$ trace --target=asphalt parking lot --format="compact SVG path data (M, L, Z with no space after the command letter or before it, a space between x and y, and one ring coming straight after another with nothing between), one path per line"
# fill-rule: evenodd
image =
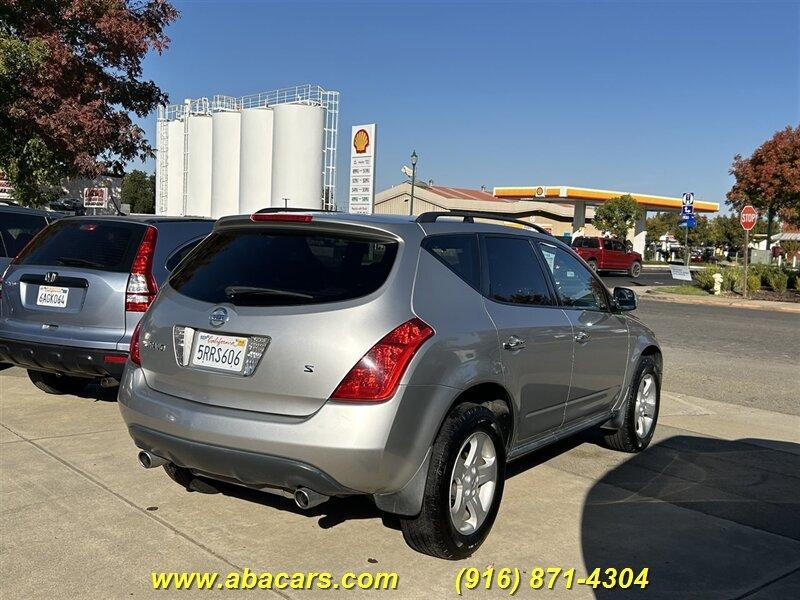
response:
M112 394L96 388L81 396L48 396L34 387L20 368L0 371L0 594L4 598L149 598L151 571L323 571L397 571L399 580L396 598L455 598L454 576L462 566L511 566L529 572L534 567L575 567L579 573L606 566L650 567L649 598L800 598L800 442L798 316L650 302L643 302L639 314L653 327L664 343L666 372L660 420L653 444L643 455L625 455L602 448L591 433L568 441L512 464L498 520L486 543L468 560L455 564L416 554L405 545L396 522L362 499L337 499L303 514L290 500L226 485L216 495L186 492L159 470L141 470ZM616 593L579 586L568 592L560 584L550 594L555 597L613 597ZM266 597L326 596L321 591L260 591ZM767 329L741 342L740 329L751 327L755 318ZM469 597L506 597L507 591L465 591ZM536 593L523 587L517 597Z

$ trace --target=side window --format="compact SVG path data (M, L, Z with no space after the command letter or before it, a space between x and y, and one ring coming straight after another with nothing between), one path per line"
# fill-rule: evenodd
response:
M584 237L578 237L578 238L572 240L572 247L577 248L585 247L586 243L586 241Z
M595 249L599 249L600 245L599 244L599 240L596 238L588 238L586 241L585 246L589 248Z
M165 265L166 271L172 272L177 265L192 251L203 238L199 238L188 243L174 251L167 259Z
M563 249L542 243L540 247L545 260L553 275L555 281L557 293L564 306L595 310L609 310L606 295L602 285L585 266L569 253Z
M624 246L620 241L616 240L611 240L609 241L610 247L610 249L616 251L620 252L624 252L625 251L625 247Z
M529 241L524 238L485 236L486 260L489 277L489 286L488 295L490 299L502 302L531 305L551 305L552 303L545 275Z
M12 257L16 256L38 232L47 225L46 219L42 216L18 213L4 213L0 226L0 232L6 251L7 256Z
M479 289L480 283L477 236L473 234L460 234L456 235L440 235L429 237L423 240L422 247L438 259L463 280L474 288Z

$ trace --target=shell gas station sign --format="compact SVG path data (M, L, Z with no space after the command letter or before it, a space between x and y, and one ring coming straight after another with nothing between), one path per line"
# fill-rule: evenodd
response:
M376 124L354 125L351 132L351 157L348 212L352 214L372 214L374 203Z

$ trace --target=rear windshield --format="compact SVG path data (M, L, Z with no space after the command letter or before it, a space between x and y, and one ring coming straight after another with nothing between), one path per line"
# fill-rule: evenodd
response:
M128 273L146 227L140 223L118 222L106 222L99 220L61 220L49 226L19 258L19 264L30 265L65 266Z
M169 280L169 284L178 292L194 299L215 304L227 302L243 306L281 306L336 302L360 297L376 291L387 279L396 255L398 243L337 235L290 232L260 231L249 229L214 232L200 244Z

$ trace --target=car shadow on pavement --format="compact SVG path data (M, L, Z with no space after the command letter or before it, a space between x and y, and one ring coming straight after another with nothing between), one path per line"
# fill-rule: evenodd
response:
M223 482L201 479L202 483L196 491L208 493L221 493L227 496L259 504L268 507L318 519L318 525L324 529L331 528L350 520L369 519L380 519L385 527L400 531L400 517L379 510L369 496L335 497L311 509L305 510L298 508L293 499L278 495ZM506 477L512 477L545 462L558 455L586 442L588 438L582 435L578 435L531 454L507 466Z
M92 382L83 390L76 395L81 398L91 399L103 402L116 402L118 394L119 388L118 386L110 387L105 388L94 382Z
M589 491L584 504L581 527L583 555L587 574L596 568L629 567L637 574L645 567L649 567L648 597L681 598L742 598L758 590L767 598L800 597L800 444L750 439L733 441L693 436L675 436L655 444L606 473ZM625 592L600 587L594 591L599 599L643 593L638 587Z
M366 496L335 497L315 507L306 510L298 508L293 499L279 495L224 482L202 479L203 485L201 490L194 490L209 493L221 493L227 496L251 502L279 510L293 513L316 519L320 528L329 529L350 520L369 519L381 519L385 527L400 530L399 518L381 511L377 508L371 498Z

